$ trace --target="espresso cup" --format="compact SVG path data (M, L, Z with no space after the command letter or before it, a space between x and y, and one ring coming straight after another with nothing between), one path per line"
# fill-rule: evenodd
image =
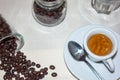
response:
M88 58L95 62L103 62L103 63L107 68L110 72L114 72L115 68L112 58L116 53L118 48L116 36L112 30L108 28L98 27L96 28L90 29L86 34L84 40L84 48L88 55Z
M17 45L16 44L16 48L15 52L19 51L23 46L24 44L24 40L21 34L20 34L14 29L15 28L8 24L8 23L0 14L0 44L3 40L3 42L7 41L11 39L15 39L14 40Z

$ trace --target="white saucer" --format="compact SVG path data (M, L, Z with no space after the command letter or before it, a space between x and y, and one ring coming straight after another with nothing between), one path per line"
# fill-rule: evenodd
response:
M87 32L89 29L97 27L102 27L104 26L93 25L90 25L80 28L71 34L67 41L66 42L64 52L64 56L65 62L70 72L77 78L81 80L98 80L97 78L86 64L86 63L81 61L77 61L74 59L73 58L70 54L68 50L68 42L71 41L75 41L79 43L81 45L83 45L83 40L84 36ZM101 63L95 63L92 61L88 59L88 60L91 64L101 75L102 76L103 76L105 80L118 80L116 79L120 78L120 48L117 48L119 49L116 55L113 59L113 61L115 65L115 72L113 73L109 72L107 68ZM119 41L120 41L120 37L117 33L113 31L115 34L118 40ZM103 28L107 28L109 29L111 28L105 27ZM120 47L120 44L118 44L119 46Z

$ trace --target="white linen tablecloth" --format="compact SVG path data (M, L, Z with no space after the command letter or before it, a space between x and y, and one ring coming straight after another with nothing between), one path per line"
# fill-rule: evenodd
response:
M10 25L14 27L17 31L18 32L23 35L25 43L24 46L21 51L25 53L26 56L27 54L27 59L29 59L36 62L41 64L41 66L48 66L52 64L56 66L56 68L55 70L58 74L59 75L55 78L51 77L49 73L43 80L77 80L68 70L64 61L64 46L67 39L71 33L80 27L91 24L90 22L89 22L80 14L78 5L83 5L79 3L81 1L77 0L67 0L67 14L65 19L60 25L53 27L45 27L36 22L32 15L32 6L33 0L0 0L0 14L7 20ZM119 32L120 27L118 23L117 25L111 26L110 27L115 31L120 34L120 30ZM3 76L4 72L2 71L0 71L0 80L3 80ZM87 1L90 2L90 0Z

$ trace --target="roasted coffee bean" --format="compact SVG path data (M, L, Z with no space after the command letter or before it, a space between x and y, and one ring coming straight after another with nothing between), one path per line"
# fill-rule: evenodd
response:
M55 72L54 72L50 75L53 77L57 77L57 73Z
M55 66L54 65L50 65L49 69L50 68L52 70L56 69L55 68Z
M37 63L33 62L32 61L31 66L35 66L36 64Z
M40 64L36 64L36 67L39 68L42 66Z
M48 69L46 66L44 69L47 73Z

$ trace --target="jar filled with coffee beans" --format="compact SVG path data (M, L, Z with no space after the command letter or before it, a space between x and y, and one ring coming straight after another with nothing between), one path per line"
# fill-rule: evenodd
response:
M34 0L33 5L33 15L35 19L36 20L38 20L36 21L45 26L46 26L50 27L55 26L61 23L64 19L66 15L67 6L66 5L66 0Z

